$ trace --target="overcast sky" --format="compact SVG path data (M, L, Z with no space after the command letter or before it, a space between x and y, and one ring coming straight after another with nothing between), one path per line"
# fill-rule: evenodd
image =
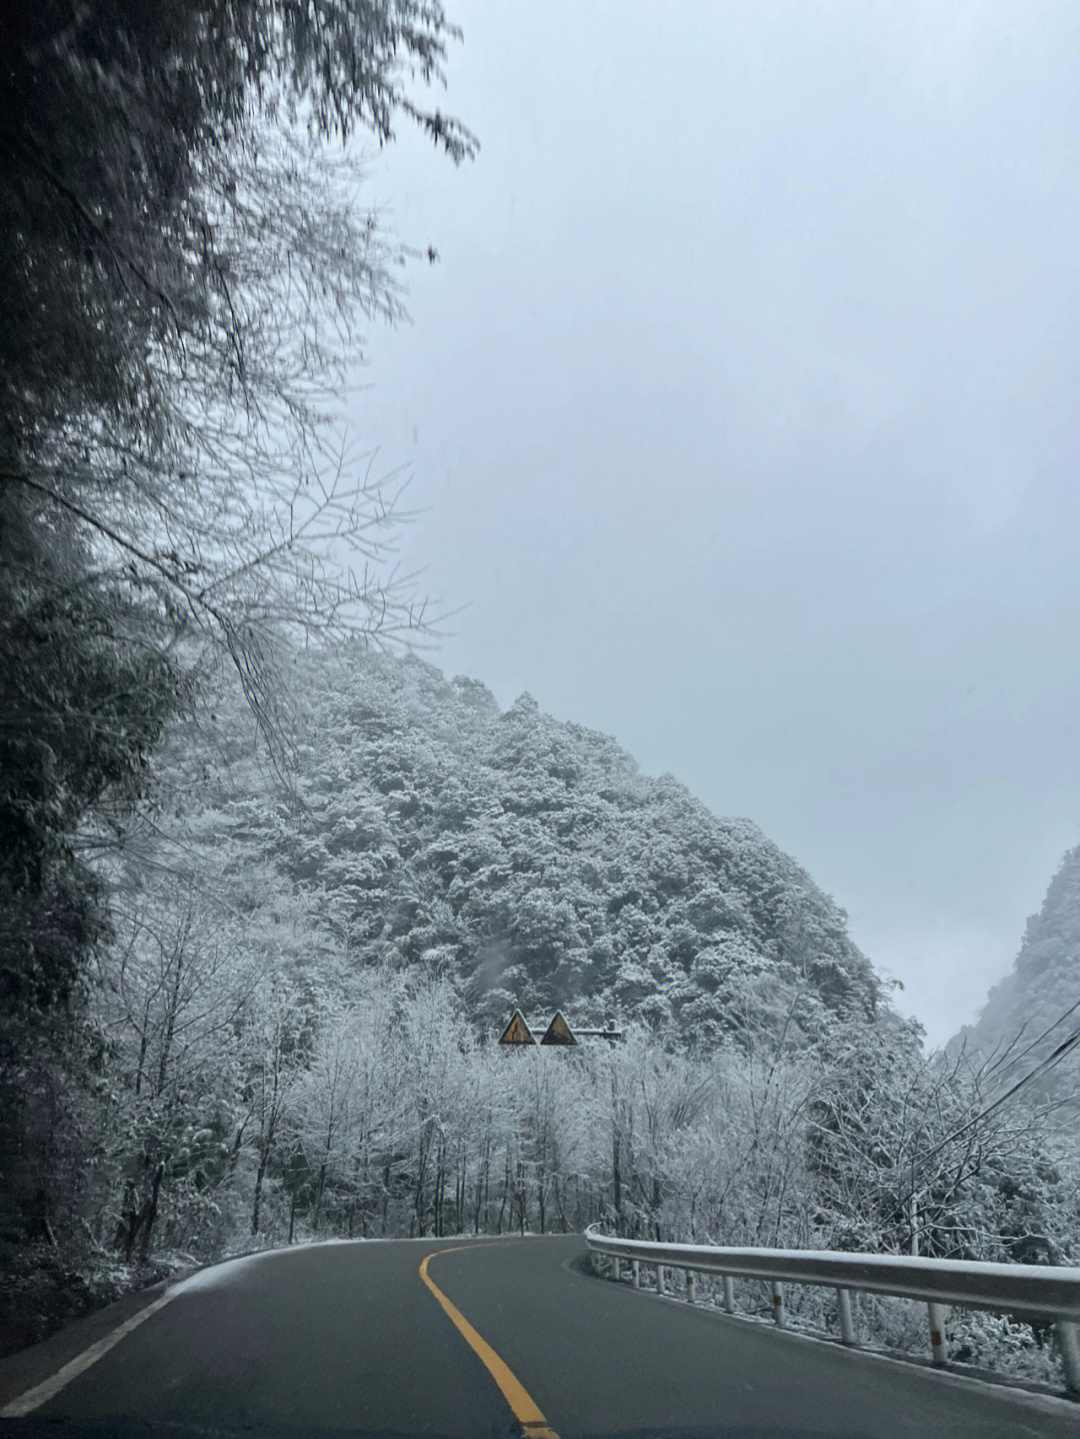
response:
M718 814L750 816L847 909L855 942L906 990L897 1000L938 1042L975 1014L989 986L1006 972L1063 851L1080 841L1080 486L1080 205L1080 11L1067 3L822 3L514 3L445 0L465 37L451 52L444 106L478 134L481 156L458 170L413 135L373 158L366 198L382 206L400 240L438 249L439 263L409 271L411 326L369 334L367 390L350 408L352 436L414 471L412 500L429 508L403 540L405 562L427 566L425 588L462 611L433 662L485 681L504 706L527 689L547 712L612 734L650 774L671 772Z

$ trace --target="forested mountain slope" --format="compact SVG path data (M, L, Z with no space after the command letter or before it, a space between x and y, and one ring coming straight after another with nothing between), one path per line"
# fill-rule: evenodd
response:
M431 963L470 980L479 1020L493 1025L517 1004L539 1017L559 1006L575 1016L637 1018L708 1041L749 1023L780 1025L798 989L797 1023L814 1032L829 1012L848 1008L873 1016L881 1002L880 983L846 932L844 912L748 820L715 818L673 778L647 779L612 739L543 714L528 694L503 713L482 684L459 677L450 681L418 658L380 655L357 649L297 658L293 684L302 712L296 748L296 807L256 765L251 742L238 738L185 803L199 807L201 839L224 857L217 870L226 880L269 864L285 885L319 893L318 912L356 965Z
M1080 999L1080 845L1066 853L1049 886L1039 914L1029 917L1012 973L991 989L976 1023L961 1031L949 1048L965 1043L995 1063L1001 1076L1018 1079L1050 1060L1056 1048L1080 1026L1080 1008L1064 1016ZM1031 1096L1052 1103L1061 1100L1076 1106L1080 1056L1075 1050L1034 1077L1030 1086Z

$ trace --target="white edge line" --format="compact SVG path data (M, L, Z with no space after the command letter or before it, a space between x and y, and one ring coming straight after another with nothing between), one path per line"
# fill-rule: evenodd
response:
M16 1418L25 1416L50 1400L80 1374L90 1367L130 1333L169 1302L173 1296L170 1290L110 1333L68 1362L49 1378L19 1396L0 1409L0 1418Z
M169 1288L166 1293L110 1333L65 1364L49 1378L18 1396L0 1409L0 1418L22 1418L45 1404L147 1319L166 1305L177 1294L181 1292L185 1281L181 1280ZM269 1257L275 1254L298 1253L307 1248L320 1247L320 1241L314 1244L285 1249L258 1250L248 1255L237 1256L195 1272L199 1274L238 1260ZM332 1243L361 1243L365 1240L348 1241L321 1241L322 1246ZM431 1237L416 1236L415 1243L431 1243ZM445 1236L456 1240L473 1236Z

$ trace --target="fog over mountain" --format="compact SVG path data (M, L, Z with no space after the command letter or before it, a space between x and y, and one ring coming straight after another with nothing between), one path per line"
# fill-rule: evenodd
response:
M1080 1027L1080 845L1066 853L1051 881L1039 912L1029 917L1012 972L991 989L975 1023L962 1029L951 1042L950 1050L966 1044L996 1064L1000 1077L1016 1080L1030 1073L1031 1096L1074 1113L1079 1103L1077 1083L1080 1073L1080 1055L1075 1047L1058 1058L1057 1052Z

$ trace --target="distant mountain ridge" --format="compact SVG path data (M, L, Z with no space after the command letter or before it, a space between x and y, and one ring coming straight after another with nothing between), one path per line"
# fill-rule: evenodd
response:
M1070 1033L1080 1028L1080 1008L1055 1025L1080 998L1080 845L1066 853L1050 883L1039 913L1029 918L1012 972L992 988L975 1024L962 1029L950 1043L950 1050L964 1043L993 1061L1001 1060L1010 1082L1036 1069ZM1031 1096L1050 1102L1063 1101L1080 1105L1077 1080L1080 1075L1080 1055L1074 1052L1031 1082Z
M243 865L256 853L270 859L284 880L321 891L320 909L358 963L433 964L448 967L468 981L485 1022L496 1024L517 1007L531 1015L562 1010L580 1021L637 1018L709 1042L754 1023L780 1028L792 1007L792 1032L818 1033L827 1016L850 1006L871 1015L885 1004L882 982L847 934L845 913L749 820L716 818L673 777L647 778L612 738L545 715L527 693L503 712L484 685L461 676L448 680L429 663L355 649L298 659L296 691L303 699L295 785L305 813L299 827L270 789L253 795L250 774L223 801L222 822L241 849L231 862Z

